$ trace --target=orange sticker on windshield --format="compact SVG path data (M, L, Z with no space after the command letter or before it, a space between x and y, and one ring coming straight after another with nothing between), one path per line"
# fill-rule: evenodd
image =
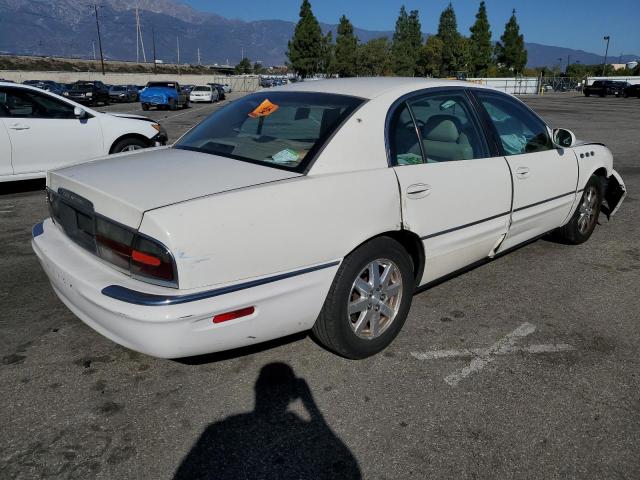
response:
M277 110L279 106L271 102L266 98L261 104L248 114L249 117L254 118L260 117L267 116L271 114Z

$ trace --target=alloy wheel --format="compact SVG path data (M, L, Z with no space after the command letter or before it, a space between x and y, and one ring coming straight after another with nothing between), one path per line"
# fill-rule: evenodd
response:
M402 301L402 277L399 267L389 259L376 259L364 267L353 282L348 302L347 313L350 326L355 335L363 339L372 340L383 334L395 320Z
M591 185L584 192L581 203L579 207L579 214L577 222L578 230L583 234L589 231L597 219L596 215L597 213L597 204L599 196L595 186Z

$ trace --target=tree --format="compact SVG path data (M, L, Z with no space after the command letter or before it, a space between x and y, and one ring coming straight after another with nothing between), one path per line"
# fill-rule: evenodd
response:
M320 26L312 11L311 5L308 0L303 0L300 9L300 19L295 28L294 35L288 43L288 48L287 55L290 61L292 67L301 77L306 77L317 72L322 58L323 38Z
M335 51L335 72L341 77L351 77L356 76L358 38L354 35L353 26L346 16L342 15L338 24Z
M470 29L471 34L469 40L469 73L473 76L486 77L490 66L492 62L493 53L493 49L491 41L492 34L490 29L485 2L481 0L475 22Z
M265 70L261 63L257 61L253 64L253 73L256 74L261 74Z
M420 62L420 73L425 76L432 77L437 77L441 76L443 41L436 35L430 35L427 40L421 51Z
M391 75L393 71L391 52L391 47L386 36L380 38L372 39L358 47L357 74L364 76L382 76Z
M497 61L501 66L503 70L515 73L521 72L527 62L527 52L524 45L524 39L520 32L514 9L510 18L505 26L505 30L499 42L497 42L495 48Z
M326 77L331 77L335 72L335 46L333 42L333 35L330 30L322 39L322 50L321 59L319 67L319 71L325 74Z
M417 10L412 10L408 15L404 6L402 6L397 20L391 48L394 61L394 71L396 75L403 76L415 76L416 72L422 44L422 38L421 27L419 19L419 14Z
M449 3L448 7L443 11L440 17L437 35L442 42L442 62L440 75L445 76L450 76L455 75L458 71L464 67L461 49L461 36L457 29L457 22L455 12L451 3Z
M248 74L252 73L253 69L251 62L247 57L244 57L235 67L235 72L237 75L244 74Z

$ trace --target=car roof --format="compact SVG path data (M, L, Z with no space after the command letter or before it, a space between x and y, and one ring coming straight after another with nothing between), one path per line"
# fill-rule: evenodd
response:
M479 86L465 81L406 77L368 77L366 78L351 78L316 80L291 83L285 86L275 87L273 91L298 91L341 94L371 99L388 92L395 91L401 94L425 88L431 88L449 86L480 87Z

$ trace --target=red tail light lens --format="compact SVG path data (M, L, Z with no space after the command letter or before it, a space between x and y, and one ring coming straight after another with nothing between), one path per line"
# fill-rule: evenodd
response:
M166 248L154 240L138 235L134 240L131 261L131 273L134 275L151 278L165 282L174 283L177 279L175 273L173 257Z
M174 260L170 252L160 243L125 227L116 224L101 217L96 217L96 254L104 260L146 281L174 287L177 287L177 278Z

